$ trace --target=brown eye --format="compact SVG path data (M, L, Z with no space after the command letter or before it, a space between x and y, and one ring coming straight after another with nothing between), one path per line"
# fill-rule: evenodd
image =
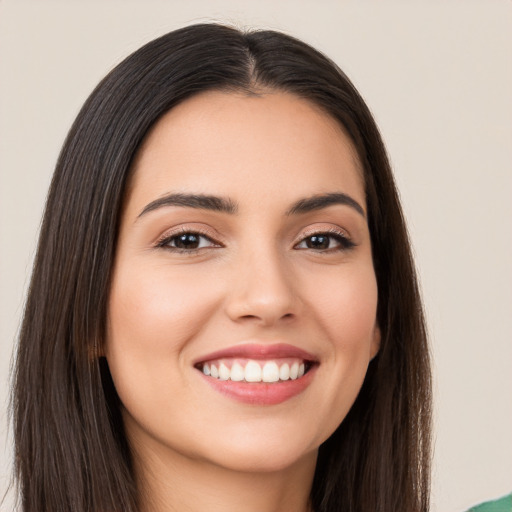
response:
M174 247L182 249L195 249L199 247L200 242L200 238L197 234L191 233L185 233L180 235L173 238L174 243Z
M330 244L330 236L322 235L315 235L308 237L305 241L307 248L312 249L328 249Z
M209 237L200 233L187 231L172 235L167 237L158 243L158 247L173 251L173 250L183 252L192 252L204 248L216 247L220 246Z
M344 234L336 232L330 232L328 233L316 233L305 238L301 242L294 247L297 249L308 249L321 252L331 252L340 251L352 248L356 245L348 238Z

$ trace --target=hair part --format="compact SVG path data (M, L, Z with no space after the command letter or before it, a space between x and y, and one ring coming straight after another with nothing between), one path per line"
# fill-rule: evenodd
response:
M120 412L120 404L105 359L99 356L105 339L108 301L120 215L134 157L146 134L162 115L187 98L211 90L257 94L267 90L285 91L313 103L337 120L353 142L363 168L372 250L378 286L378 322L382 335L380 351L372 361L361 390L350 412L332 436L321 446L311 497L315 512L370 510L376 512L427 512L429 500L431 388L429 356L423 312L407 232L386 151L376 125L364 101L344 73L325 56L297 39L272 31L243 32L222 25L204 24L179 29L152 41L128 57L101 81L81 110L70 131L59 156L47 200L20 336L14 375L12 407L15 445L15 468L23 512L76 512L137 511L139 494Z

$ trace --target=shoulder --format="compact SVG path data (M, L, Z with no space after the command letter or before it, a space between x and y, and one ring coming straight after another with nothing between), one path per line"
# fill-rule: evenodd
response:
M479 505L471 508L468 512L512 512L512 493L498 500L490 501L486 502Z

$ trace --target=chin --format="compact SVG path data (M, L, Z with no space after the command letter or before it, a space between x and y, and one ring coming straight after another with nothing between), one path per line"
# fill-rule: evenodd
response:
M238 472L248 472L261 473L282 471L292 467L298 463L303 463L305 459L311 459L312 463L316 462L319 443L305 443L305 437L296 431L295 435L275 436L255 435L248 432L242 433L237 436L226 436L223 443L215 444L215 450L210 449L206 455L206 459L218 466Z
M271 473L282 472L294 468L294 466L303 464L305 460L310 459L313 465L316 463L318 448L309 452L301 453L283 450L279 452L274 452L258 450L250 450L238 451L227 454L225 454L214 462L216 466L220 466L231 471L243 473Z

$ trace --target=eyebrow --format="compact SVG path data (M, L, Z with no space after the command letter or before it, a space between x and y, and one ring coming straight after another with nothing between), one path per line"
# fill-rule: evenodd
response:
M225 213L234 215L238 213L238 205L230 199L217 196L200 194L171 193L155 200L146 205L138 216L137 219L150 212L163 207L172 206L201 209ZM347 194L338 192L330 193L320 194L305 198L300 199L293 204L286 213L286 216L302 214L323 209L336 204L349 206L366 219L365 211L359 203Z
M238 211L238 206L232 200L216 196L199 194L194 194L172 193L157 199L146 205L138 216L138 218L150 212L162 207L171 206L176 206L216 211L235 215Z
M348 206L352 208L365 218L366 216L364 209L359 203L347 194L337 192L335 193L318 194L308 198L301 199L294 203L286 213L288 215L300 214L318 210L325 208L329 206L338 204Z

